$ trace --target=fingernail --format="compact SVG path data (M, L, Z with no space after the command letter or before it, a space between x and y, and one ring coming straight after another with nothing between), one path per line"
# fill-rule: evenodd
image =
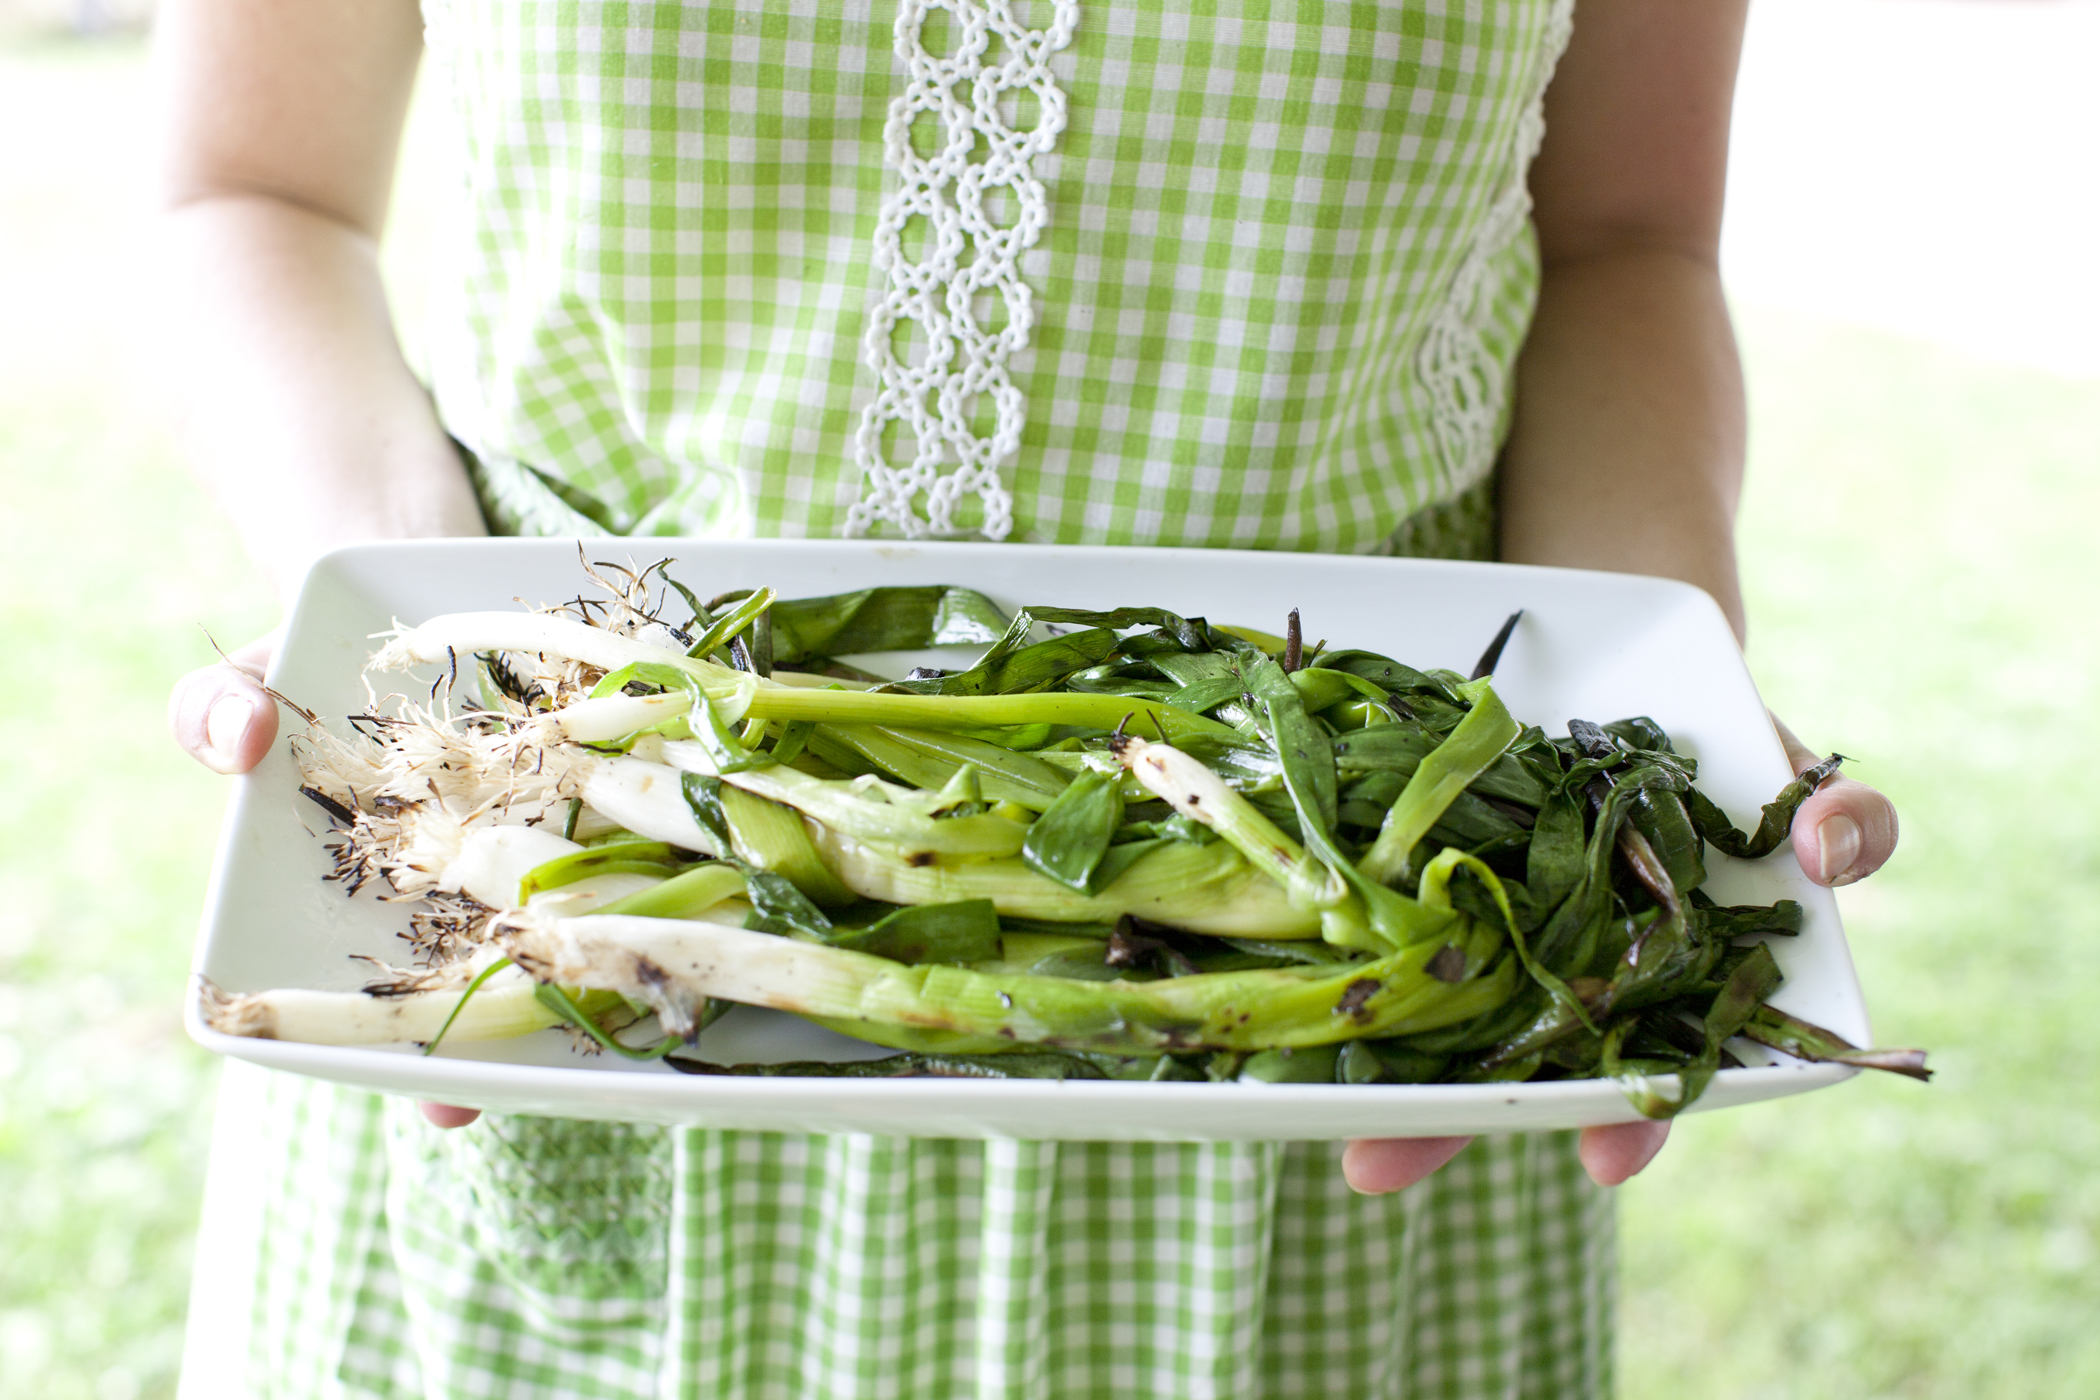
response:
M241 694L228 693L215 700L207 714L205 729L206 743L212 754L223 766L233 763L240 744L255 715L255 708L251 700Z
M1820 877L1824 883L1831 885L1845 883L1845 876L1859 856L1861 844L1861 832L1856 822L1847 815L1837 814L1824 820L1817 829L1819 853Z

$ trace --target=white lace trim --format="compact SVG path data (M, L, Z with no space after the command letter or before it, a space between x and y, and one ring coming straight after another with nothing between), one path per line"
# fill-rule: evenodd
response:
M1051 150L1065 126L1065 98L1048 69L1049 57L1069 44L1077 15L1077 0L1054 0L1050 27L1031 31L1015 18L1012 0L900 0L894 48L909 70L906 91L891 103L885 130L885 161L901 178L880 207L874 243L876 265L888 273L888 284L870 315L862 352L881 385L855 436L855 461L864 474L863 496L848 512L847 534L858 535L881 522L912 538L956 534L955 505L969 492L983 503L982 536L1002 540L1012 528L1012 499L999 468L1018 448L1026 407L1005 369L1011 356L1028 345L1033 322L1032 293L1019 276L1018 257L1037 242L1046 220L1045 190L1033 172L1033 157ZM926 20L936 10L949 15L950 51L936 55L924 45ZM882 440L893 422L908 430L914 455L906 465L892 465ZM1001 107L1025 109L1031 95L1037 108L1034 125L1015 131ZM984 400L995 412L990 436L979 436L971 421ZM915 262L905 255L905 230L916 219L922 250ZM913 126L939 143L924 157L913 147ZM898 353L916 325L920 343L906 361ZM985 326L1002 306L1006 325L994 333Z
M1532 209L1527 176L1544 136L1543 102L1546 88L1572 33L1574 0L1558 0L1546 21L1533 87L1519 120L1508 173L1453 280L1451 291L1431 322L1418 353L1417 372L1429 395L1430 419L1445 472L1447 493L1465 490L1492 471L1501 414L1508 395L1508 371L1487 346L1481 329L1492 262L1522 233Z

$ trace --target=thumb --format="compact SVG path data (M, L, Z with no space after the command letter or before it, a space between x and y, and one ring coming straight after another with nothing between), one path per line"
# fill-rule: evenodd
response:
M215 772L231 774L249 771L266 755L277 733L277 704L262 686L262 677L278 640L274 632L229 655L225 661L193 671L176 682L169 699L169 725L179 745L194 758Z

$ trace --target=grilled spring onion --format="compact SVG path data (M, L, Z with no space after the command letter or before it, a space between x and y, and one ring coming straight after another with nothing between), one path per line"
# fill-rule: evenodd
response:
M433 1041L456 1011L447 1036L460 1041L504 1039L551 1027L559 1020L536 998L536 982L516 967L499 970L463 1001L472 977L461 977L457 987L430 987L404 992L333 992L284 989L245 995L230 995L207 981L203 987L206 1021L216 1030L235 1035L336 1046Z
M1224 740L1236 737L1227 725L1160 703L1128 700L1121 696L1066 692L965 696L893 694L807 688L770 682L711 661L687 657L580 622L537 613L482 612L446 615L420 627L398 630L373 660L375 670L403 669L418 664L457 664L458 658L490 651L556 655L609 673L632 664L666 665L688 674L730 724L750 716L769 719L974 730L1029 724L1076 725L1110 729L1134 712L1146 727L1169 739L1199 733Z
M440 1038L461 1042L506 1039L561 1024L565 1018L541 996L538 983L485 944L475 958L421 971L380 966L380 975L358 992L335 992L286 989L243 995L230 995L207 981L202 988L207 1024L228 1034L330 1045L351 1045L399 1042L433 1044ZM582 912L598 907L625 913L694 920L716 918L740 928L749 913L743 877L725 865L708 865L669 880L645 882L645 887L612 900L581 894L574 885L557 890L540 906ZM625 1005L624 1000L608 993L590 993L579 1000L586 1015L598 1016ZM538 870L572 857L557 856Z
M683 1035L709 996L825 1018L828 1024L942 1031L1015 1043L1128 1054L1321 1045L1354 1038L1434 1030L1500 1005L1514 988L1517 973L1507 960L1496 960L1500 940L1482 924L1457 952L1464 966L1454 982L1428 970L1450 945L1434 942L1340 970L1303 967L1170 978L1152 982L1097 982L1027 975L993 975L935 965L912 966L824 945L688 922L606 915L554 918L526 910L499 919L495 935L515 962L543 981L608 991L650 1004L667 1032Z
M305 744L306 791L337 820L338 879L453 900L418 917L444 923L438 967L388 974L363 993L207 994L221 1029L342 1043L504 1035L561 1022L620 1054L661 1055L732 1001L779 1008L917 1056L1082 1056L1087 1074L1232 1077L1360 1083L1597 1074L1619 1077L1645 1112L1671 1114L1693 1100L1741 1035L1814 1057L1923 1074L1916 1052L1859 1050L1767 1006L1777 964L1735 940L1787 931L1779 910L1715 910L1698 890L1703 844L1751 856L1768 848L1835 759L1782 792L1750 838L1688 786L1694 771L1650 720L1575 726L1573 739L1551 740L1511 718L1488 680L1509 625L1470 680L1361 652L1305 648L1294 617L1284 639L1149 608L1026 610L1008 623L968 589L889 589L781 603L767 590L733 592L674 627L647 584L654 567L613 581L611 600L555 613L459 613L394 633L373 664L477 668L488 709L456 716L432 703L361 718L357 739L317 732ZM989 640L976 665L879 686L822 653L841 642L902 647ZM612 1036L647 1007L664 1037L645 1049ZM1037 620L1079 630L1031 642Z

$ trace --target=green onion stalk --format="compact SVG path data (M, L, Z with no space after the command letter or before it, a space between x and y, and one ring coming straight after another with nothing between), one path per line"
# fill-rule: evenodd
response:
M556 1025L558 1018L538 1000L536 981L514 966L504 966L485 978L459 976L456 987L425 985L416 989L343 992L284 989L245 995L229 994L207 981L203 988L206 1023L226 1034L339 1046L400 1042L430 1043L449 1025L449 1038L464 1041L507 1039ZM472 965L457 964L462 973Z
M607 991L650 1004L667 1031L680 1035L697 1026L699 1008L710 997L824 1018L827 1024L939 1031L1011 1043L1123 1054L1156 1054L1325 1045L1348 1039L1429 1031L1479 1014L1507 1000L1518 976L1507 960L1496 960L1500 941L1482 925L1456 954L1464 968L1455 984L1428 970L1450 944L1425 944L1345 969L1284 968L1181 977L1149 982L1098 982L1027 975L993 975L942 966L911 966L823 945L676 920L593 914L564 920L522 910L499 921L496 936L515 962L543 981Z
M1230 727L1159 702L1127 701L1118 696L1065 693L983 696L935 696L808 688L765 681L705 659L690 658L583 623L546 614L485 612L446 615L416 628L398 630L374 659L375 670L403 669L418 664L456 664L459 657L488 652L554 654L610 673L635 664L668 667L689 676L726 722L755 718L972 730L1039 724L1114 727L1128 715L1168 740L1198 734L1229 741L1239 738Z

